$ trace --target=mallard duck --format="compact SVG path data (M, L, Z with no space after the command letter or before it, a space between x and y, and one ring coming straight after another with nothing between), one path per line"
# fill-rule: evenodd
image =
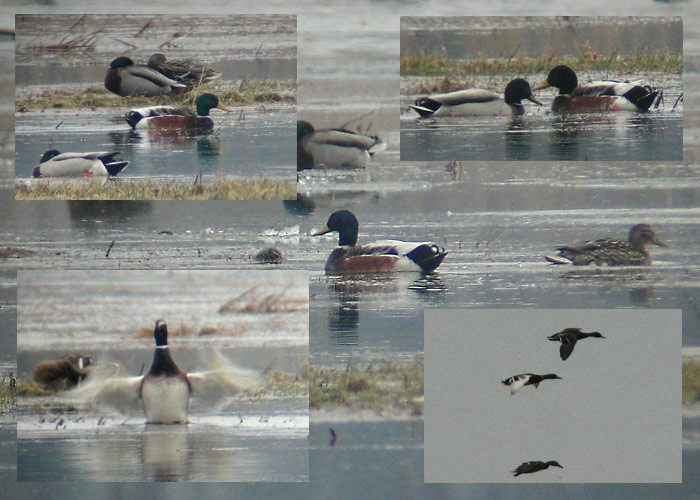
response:
M572 69L562 64L552 69L545 80L532 89L537 90L551 86L559 89L559 93L552 102L552 111L558 112L619 111L623 110L640 111L648 111L660 91L647 86L643 86L637 81L618 81L614 80L596 81L579 86L577 76Z
M416 100L415 105L410 106L423 118L438 116L479 116L483 115L496 116L502 115L507 116L517 116L525 114L525 109L521 102L523 98L527 99L539 105L543 105L532 93L529 83L521 78L516 78L507 84L503 97L491 91L482 89L469 89L453 92L433 95Z
M124 118L133 129L142 128L175 129L213 129L214 123L209 116L210 110L215 108L227 111L231 110L220 103L216 96L208 92L199 96L196 101L196 112L185 107L172 106L168 105L137 108L132 109L125 114Z
M546 379L562 379L555 374L551 374L538 375L530 373L521 374L512 376L502 381L503 385L510 386L511 395L517 392L522 387L533 384L536 389L539 385L539 383Z
M125 114L124 118L132 128L155 128L200 129L212 128L214 124L209 115L210 111L215 108L227 111L231 110L220 103L216 96L206 92L196 99L196 112L185 107L166 105L135 108Z
M129 161L115 161L115 157L120 152L111 152L61 153L56 150L48 150L41 158L39 165L35 166L32 173L33 177L69 177L115 176L128 165Z
M333 250L327 260L325 267L326 272L347 273L397 271L420 271L427 273L434 271L441 263L447 254L443 248L434 243L423 242L419 243L394 240L387 240L365 245L357 245L359 223L357 219L353 213L347 210L340 210L332 214L323 228L316 232L314 236L321 235L334 231L339 232L339 246Z
M297 170L309 169L314 167L335 168L365 168L370 157L386 148L386 143L378 136L369 136L341 128L333 129L316 130L308 121L297 121Z
M105 79L105 87L112 92L122 97L138 95L149 96L157 96L165 94L170 94L174 88L186 88L186 85L180 83L163 75L159 72L145 65L135 65L130 58L122 56L112 61Z
M54 389L59 388L63 389L72 387L77 385L89 375L92 362L92 357L78 354L64 355L57 359L43 361L37 364L33 371L33 377L36 382L43 385Z
M150 57L147 66L156 70L168 78L176 81L191 88L211 81L220 78L221 73L207 67L185 60L176 61L172 60L167 60L164 54L160 53L155 53Z
M91 395L96 403L111 406L122 412L133 409L138 403L142 405L149 423L186 423L190 396L196 396L213 402L220 398L235 394L245 387L250 388L260 383L259 374L250 370L238 369L225 364L216 370L194 373L186 373L178 367L169 350L167 323L159 319L155 324L154 331L155 349L151 366L148 372L143 376L110 378L106 380L95 380L72 392L74 396Z
M606 238L589 241L573 246L565 246L557 248L560 256L545 256L546 260L554 264L587 265L591 263L598 265L606 264L611 265L649 265L653 261L646 247L649 243L664 247L668 245L659 239L649 224L639 224L632 227L630 231L628 241L618 240Z
M539 471L544 470L552 466L563 468L557 461L552 460L547 462L537 461L533 461L525 462L518 466L513 472L515 477L521 474L533 473Z
M568 359L572 353L578 340L591 337L598 338L607 338L598 332L589 332L591 333L582 332L580 328L567 328L559 332L547 337L551 341L556 341L561 342L560 351L560 355L562 360Z

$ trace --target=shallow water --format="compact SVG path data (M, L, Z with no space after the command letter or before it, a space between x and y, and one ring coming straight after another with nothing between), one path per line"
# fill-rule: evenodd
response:
M115 179L121 182L137 182L151 180L166 182L192 183L201 172L204 183L219 179L258 178L263 176L287 180L294 180L296 171L294 130L296 113L294 107L258 107L248 106L229 113L212 112L215 127L209 135L189 135L168 131L133 131L122 118L127 108L96 111L31 112L19 114L16 127L16 176L28 183L56 183L55 179L30 180L33 168L48 149L56 149L62 152L102 151L121 151L117 158L131 162Z

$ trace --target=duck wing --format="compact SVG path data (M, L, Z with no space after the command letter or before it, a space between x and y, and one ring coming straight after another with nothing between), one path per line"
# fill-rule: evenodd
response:
M257 371L235 365L218 352L214 352L210 355L213 361L212 369L200 372L193 372L185 374L192 389L192 395L207 402L214 403L219 400L233 396L244 390L254 389L262 384L261 374Z

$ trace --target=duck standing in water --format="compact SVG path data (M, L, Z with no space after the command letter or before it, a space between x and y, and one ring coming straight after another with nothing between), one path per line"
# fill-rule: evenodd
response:
M165 76L157 70L144 65L135 65L130 58L122 56L112 61L105 77L105 87L110 91L118 95L123 97L139 95L150 97L170 94L173 89L182 88L183 90L187 86Z
M214 94L206 93L199 96L195 103L195 111L185 107L168 105L152 106L132 109L123 116L126 121L133 129L176 129L201 131L213 128L214 122L209 116L211 109L220 109L224 111L232 111L222 104Z
M176 423L187 423L187 417L191 395L213 403L225 397L235 395L243 389L255 387L261 383L259 373L250 370L234 367L222 360L218 369L194 373L186 373L178 367L169 350L167 325L165 321L159 319L155 324L154 333L155 349L151 366L148 372L144 376L109 378L95 381L72 393L75 396L85 395L92 398L97 403L115 408L121 412L130 413L140 402L147 416L147 423L169 424Z
M560 355L562 360L568 359L572 353L577 342L582 339L591 337L596 338L607 338L598 332L592 332L588 333L584 332L579 328L567 328L559 332L547 337L551 341L556 341L561 342L560 351Z
M638 224L631 228L628 241L606 238L589 241L573 246L565 246L557 248L560 256L545 256L546 260L554 264L587 265L591 263L598 265L606 264L611 265L649 265L653 261L646 247L649 243L664 247L668 245L659 239L649 224Z
M533 385L536 389L542 381L548 379L562 379L555 374L550 374L538 375L530 373L525 373L523 374L515 375L502 381L503 384L510 387L511 396L522 387L529 385Z
M489 90L475 88L441 94L436 94L416 100L415 104L409 106L423 118L428 118L439 116L518 116L525 114L525 109L521 101L527 99L538 105L543 105L532 93L529 83L521 78L517 78L507 84L503 97Z
M652 105L660 91L647 86L643 86L638 82L610 80L596 81L582 85L578 85L578 80L574 71L567 66L561 65L551 69L546 79L531 90L538 90L552 86L559 89L559 93L552 102L552 111L562 113L601 111L647 111Z
M533 461L525 462L518 466L515 470L511 471L514 475L516 477L521 474L535 473L539 471L544 470L552 466L563 468L557 461L552 460L547 462L539 461Z
M340 210L332 214L323 228L312 235L316 236L335 231L339 232L339 244L328 257L325 268L327 273L351 273L397 271L420 271L427 273L434 271L441 263L447 254L443 248L434 243L424 242L417 243L394 240L386 240L364 245L357 244L359 224L357 219L353 213L347 210Z
M379 136L369 136L341 128L317 130L307 121L299 120L297 124L297 170L316 168L365 168L371 156L384 150L387 145Z

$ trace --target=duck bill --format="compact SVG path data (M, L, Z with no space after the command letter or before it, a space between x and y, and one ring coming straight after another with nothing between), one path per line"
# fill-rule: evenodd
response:
M215 107L224 111L228 111L228 112L232 111L232 110L228 108L224 105L220 103Z
M538 84L533 87L532 88L533 91L549 87L550 85L550 84L546 78L545 80Z
M656 237L654 237L654 239L650 242L659 246L666 247L668 247L668 244Z
M331 231L330 230L327 225L326 225L316 232L311 235L313 236L317 236L325 234L326 234Z
M536 104L541 106L543 105L541 101L534 96L532 95L528 97L527 98L527 99Z

